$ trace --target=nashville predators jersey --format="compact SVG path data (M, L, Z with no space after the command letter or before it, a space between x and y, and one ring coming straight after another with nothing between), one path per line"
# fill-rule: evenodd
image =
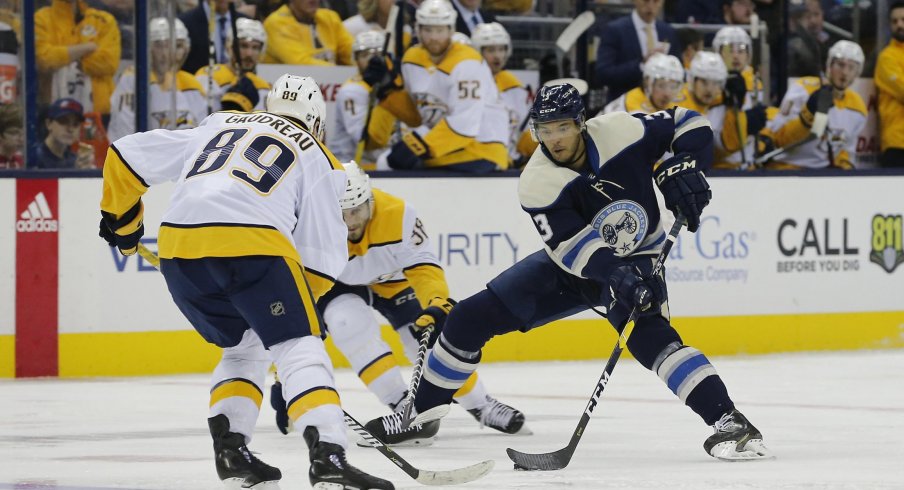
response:
M695 111L707 118L714 133L714 145L716 152L716 167L720 167L719 162L728 155L738 151L742 135L746 135L746 118L742 112L737 116L724 105L720 103L707 107L696 100L691 93L689 86L685 84L679 98L676 102L677 106ZM739 129L738 122L742 123Z
M317 297L326 292L347 262L347 229L342 219L339 201L346 187L345 173L333 155L309 133L291 120L265 112L246 113L218 112L208 117L196 128L176 131L158 130L126 136L110 146L104 169L103 210L121 216L135 205L149 186L169 181L175 182L170 203L163 216L158 238L159 256L165 259L249 256L253 255L282 256L304 265L307 280Z
M348 264L339 277L341 283L351 285L367 285L380 295L389 298L410 285L423 304L436 297L448 298L448 289L443 270L432 248L430 240L414 208L401 199L377 189L373 189L373 204L372 215L360 240L356 242L348 241Z
M430 157L426 162L428 167L441 166L482 159L490 161L503 169L508 167L509 116L500 99L496 84L490 69L480 54L469 46L453 42L438 65L433 63L427 50L422 46L416 45L406 51L403 57L401 70L407 92L415 102L423 124L417 130L430 148Z
M635 88L623 94L616 99L607 104L601 112L603 114L607 114L615 112L640 113L649 113L656 112L656 110L640 86Z
M730 145L733 149L720 159L725 167L738 168L745 163L750 164L754 158L756 145L754 135L747 134L746 127L746 117L742 115L743 111L753 108L756 103L764 104L764 94L762 81L758 79L752 67L748 66L740 72L745 82L746 92L743 105L737 116L731 111L726 117L739 122L743 130L743 148L739 145ZM722 103L721 97L716 103ZM738 126L733 126L736 130Z
M661 249L665 236L653 179L654 165L667 150L694 155L697 165L707 169L712 157L712 130L704 117L694 111L677 107L646 115L621 112L597 116L587 121L585 137L587 163L578 171L555 164L540 148L535 152L520 176L518 193L522 208L529 213L551 259L569 274L606 283L612 270L626 257L656 254Z
M235 72L225 64L218 64L213 67L213 77L212 81L208 79L208 73L211 67L205 66L198 70L195 75L198 82L205 92L210 88L211 107L214 112L221 110L221 98L236 82L238 78ZM270 89L270 84L252 72L248 72L244 74L254 85L259 95L259 100L253 109L258 110L263 110L266 97Z
M529 137L527 126L528 113L530 108L530 95L527 89L511 71L501 70L494 77L501 100L509 115L509 137L507 144L510 158L516 161L523 156L519 150L519 144L525 136Z
M856 167L857 141L865 126L867 113L865 103L859 95L848 87L841 98L835 98L833 107L828 110L828 124L822 137L808 142L788 151L778 159L792 167L809 168L823 168L830 166L849 168ZM780 108L780 112L767 126L770 131L777 134L776 144L784 146L781 131L790 132L793 126L800 125L799 113L811 94L821 86L818 77L803 77L790 87L783 98Z
M196 127L207 115L207 105L202 87L190 73L181 70L176 73L175 84L170 83L160 84L155 74L151 73L148 94L149 115L148 124L149 129L165 128L170 129L179 129ZM110 122L108 126L108 140L113 141L135 132L135 82L134 69L130 67L121 76L112 97ZM171 91L175 90L175 98Z

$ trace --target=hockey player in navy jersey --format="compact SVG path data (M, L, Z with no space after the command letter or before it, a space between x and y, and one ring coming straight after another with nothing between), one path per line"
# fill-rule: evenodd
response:
M638 318L626 346L643 366L657 374L669 388L716 432L703 443L707 454L726 460L760 459L769 456L759 431L735 408L723 382L703 353L685 344L670 323L664 274L651 276L652 267L666 237L653 188L656 182L671 213L684 215L691 233L699 228L701 212L712 197L704 172L713 158L713 133L707 120L696 112L678 107L650 114L612 113L585 121L583 102L575 88L567 84L541 88L530 113L532 131L540 144L520 176L519 197L523 209L530 214L545 248L528 256L489 282L486 289L460 302L449 314L435 318L436 330L441 332L428 360L412 406L382 419L396 418L398 428L438 419L447 413L454 393L478 366L483 346L492 337L515 331L524 332L593 307L604 311L610 323L619 331L626 326L632 309L637 308ZM654 164L668 150L674 154L654 170Z

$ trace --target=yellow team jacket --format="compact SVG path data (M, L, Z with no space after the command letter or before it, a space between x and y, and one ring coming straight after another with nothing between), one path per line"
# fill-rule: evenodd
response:
M114 87L113 77L117 71L121 55L120 32L113 16L106 12L91 8L82 0L77 0L82 13L83 19L76 25L73 13L73 5L71 0L53 0L50 6L39 9L34 15L35 31L35 48L37 64L40 71L49 72L63 67L74 61L69 58L68 46L89 42L97 43L97 50L81 59L81 68L91 79L94 111L103 114L110 114L110 100Z
M339 16L335 11L327 9L317 9L314 18L313 30L311 24L299 22L286 4L265 18L264 25L268 37L267 48L262 58L261 63L274 63L308 65L352 65L352 47L354 40L344 26Z
M878 90L878 107L881 131L881 150L884 151L889 148L904 148L904 43L891 38L890 43L880 53L876 66L874 80Z
M374 204L371 217L360 240L356 242L348 242L349 262L338 281L348 284L368 284L375 293L384 298L391 298L408 287L412 287L420 303L424 308L432 298L448 298L449 292L444 272L432 251L418 249L428 247L427 238L419 224L419 220L412 221L414 210L401 199L377 189L373 189ZM369 277L389 277L379 282L370 283ZM396 274L399 264L403 265L402 274Z
M530 157L539 144L534 142L526 125L530 104L528 99L529 95L527 89L513 73L507 70L501 70L494 77L501 99L509 115L510 132L509 153L511 160L510 165L523 158Z

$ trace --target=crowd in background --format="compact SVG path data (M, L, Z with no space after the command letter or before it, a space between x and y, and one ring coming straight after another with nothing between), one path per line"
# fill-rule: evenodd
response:
M739 148L744 162L794 140L781 126L814 105L815 93L828 82L831 48L844 38L839 33L856 29L850 15L850 2L843 0L640 0L596 1L594 7L600 15L590 34L591 50L587 73L579 73L604 94L599 109L622 105L625 111L659 109L655 96L672 105L687 101L714 114L714 130L739 134L722 138L723 150ZM177 16L180 22L149 32L151 78L149 127L193 127L211 111L223 107L221 99L231 89L233 103L246 95L237 85L250 84L259 95L248 108L261 108L267 84L253 75L258 63L357 66L354 49L357 35L370 30L385 30L392 0L236 0L236 17L252 21L249 42L237 64L230 49L232 19L227 0L149 1L151 17ZM110 141L135 129L134 27L134 0L35 0L35 49L38 75L39 135L36 161L26 162L29 168L98 168ZM891 1L889 12L865 11L862 17L872 24L878 16L888 16L892 37L887 43L876 38L875 30L864 29L860 77L875 77L879 116L879 161L882 166L904 165L904 50L904 5ZM25 168L21 79L22 39L21 1L0 0L0 168ZM703 79L692 66L699 52L714 52L715 31L693 26L712 24L747 27L755 13L769 25L771 79L759 80L757 42L731 41L722 56L727 76L711 78L720 87L713 99L701 106L693 85ZM454 27L469 43L478 25L493 23L498 15L544 16L562 5L540 0L449 0L457 14ZM831 161L801 168L858 167L855 155L850 155L850 138L836 122L820 143ZM872 102L851 94L850 84L835 91L836 109L863 113ZM655 80L670 80L665 62L647 63L662 56L675 56L683 71L670 90L653 92ZM560 72L513 54L511 42L505 59L517 68L540 68L542 83ZM731 67L731 51L747 51L743 66ZM411 25L404 32L406 46L418 37ZM500 168L517 167L518 152L511 150L511 163ZM804 82L788 84L778 76L798 78ZM762 99L763 84L771 90L771 100ZM751 165L728 165L724 168L747 168ZM844 163L837 163L843 145ZM213 40L213 60L207 40ZM861 126L846 123L853 132ZM421 2L409 1L412 10ZM749 143L749 156L742 148Z

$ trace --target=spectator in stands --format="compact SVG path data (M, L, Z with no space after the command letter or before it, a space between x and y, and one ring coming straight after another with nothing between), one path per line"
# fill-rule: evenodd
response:
M888 45L881 51L876 66L874 80L878 90L878 107L881 131L880 140L881 149L880 164L885 167L904 167L904 1L899 0L892 3L889 9L889 25L891 32L891 38Z
M179 18L188 30L191 43L191 49L186 60L182 66L182 70L193 74L201 68L210 64L209 44L210 32L209 18L210 12L209 1L200 1L197 7L182 14ZM226 49L226 39L231 31L231 16L228 8L229 0L214 0L214 29L213 38L215 49L214 64L227 63L229 58ZM238 13L238 17L246 17L244 14Z
M22 153L24 142L23 119L23 114L17 105L13 104L4 104L0 106L0 169L18 169L24 167L24 158Z
M496 21L494 15L482 9L482 0L450 0L458 15L456 21L455 30L464 34L470 37L476 26L483 23L488 23Z
M92 111L108 117L110 110L110 99L114 85L113 77L118 69L121 56L120 32L113 15L90 7L82 0L53 0L50 6L42 8L35 13L35 50L38 68L43 78L39 81L43 97L46 101L69 97L76 98L82 105L91 103Z
M819 0L805 0L799 4L792 4L790 8L790 21L792 33L788 41L788 75L792 77L813 76L819 76L825 61L826 53L836 40L823 29L824 22L823 13Z
M133 47L134 39L134 34L135 0L86 0L90 7L110 13L114 18L121 31L120 39L121 43L121 59L126 60L134 60L134 51Z
M755 11L755 5L752 0L723 0L722 11L722 21L719 23L738 25L750 24L750 19Z
M611 21L602 32L596 63L597 79L609 88L609 99L611 100L640 85L642 81L642 65L648 58L657 53L680 55L678 38L673 28L657 18L662 8L663 0L634 0L635 7L630 15Z
M85 169L94 167L94 150L92 146L83 144L78 141L85 117L82 105L74 99L59 99L52 104L48 110L45 125L47 136L38 148L36 163L29 162L29 167L49 169L57 169L76 168ZM78 151L74 152L71 148L78 143Z
M689 69L692 61L696 53L704 49L704 42L703 35L697 30L689 28L684 28L677 31L677 36L679 40L681 54L680 58L685 69Z
M320 8L320 0L289 0L287 4L282 6L266 18L264 25L269 40L263 63L274 63L308 65L352 65L352 47L354 38L343 25L337 13L328 9Z
M350 17L343 21L343 25L353 37L368 30L376 30L383 31L388 27L391 31L395 26L387 26L388 18L391 9L395 2L394 0L360 0L357 2L358 14ZM409 26L405 24L404 34L403 38L406 46L410 43L411 32ZM410 14L413 15L413 8Z

